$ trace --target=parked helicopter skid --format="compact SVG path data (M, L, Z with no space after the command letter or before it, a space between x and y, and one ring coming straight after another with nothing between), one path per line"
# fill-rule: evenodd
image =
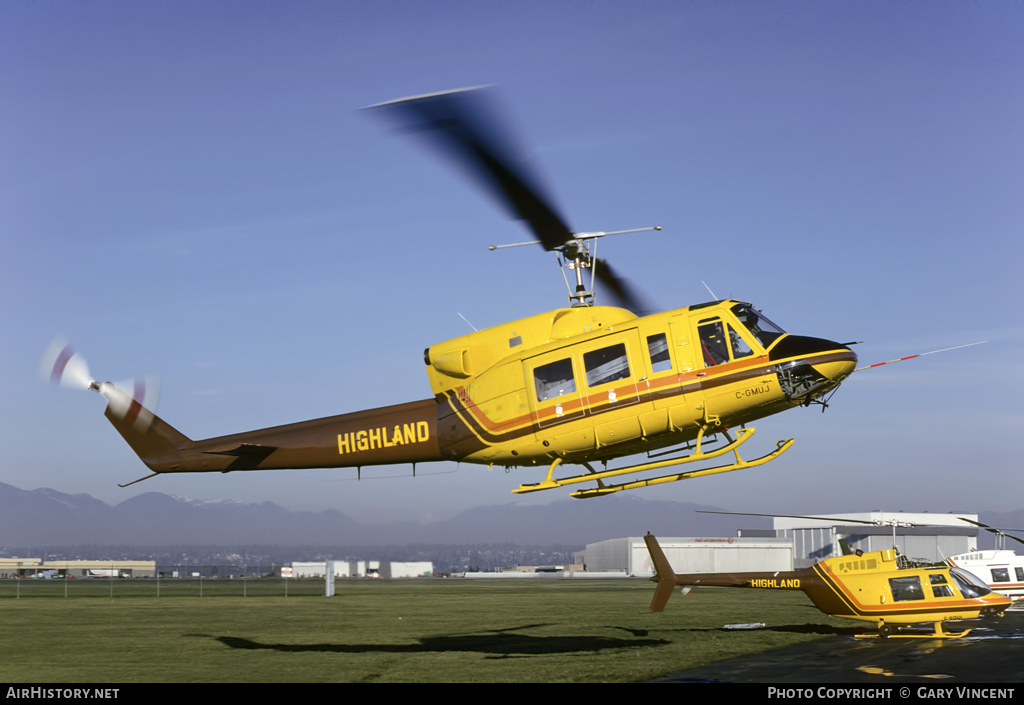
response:
M404 464L447 461L514 467L548 467L546 479L512 491L530 492L594 481L596 487L572 493L574 497L587 497L758 466L776 458L791 447L793 439L781 440L768 455L744 461L738 450L754 433L751 422L799 406L821 404L856 367L857 356L846 343L788 334L748 303L722 299L647 316L641 295L604 260L595 257L597 240L617 233L572 231L507 141L497 139L482 90L471 89L414 97L373 106L369 110L399 120L402 131L423 136L454 158L516 218L525 222L545 250L557 253L566 279L569 306L429 346L423 354L433 397L412 402L203 440L192 440L149 412L139 395L109 392L106 416L154 474L341 467ZM611 478L716 458L732 452L731 464L618 484L605 484ZM647 452L647 460L625 468L607 469L608 461ZM600 281L615 306L595 306L595 281ZM61 380L71 367L59 367L60 350L47 375ZM118 410L124 404L145 408L144 421ZM567 464L581 465L581 473L555 478L555 472ZM106 385L90 384L86 386L102 393Z
M650 611L662 612L676 586L708 586L803 591L820 611L830 616L876 623L878 634L856 635L860 638L887 637L948 639L966 636L971 629L948 633L944 625L991 615L1002 615L1012 603L1008 598L992 591L979 579L965 570L948 566L935 566L920 568L899 568L897 551L887 550L828 558L807 569L798 571L676 574L655 537L649 533L644 538L657 574L651 580L657 583ZM932 625L932 633L923 634L899 631L909 627L928 624Z

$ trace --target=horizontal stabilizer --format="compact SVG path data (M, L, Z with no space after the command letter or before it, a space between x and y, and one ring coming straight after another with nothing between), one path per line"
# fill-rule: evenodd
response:
M244 443L202 451L209 454L234 456L239 458L226 467L225 471L256 469L262 461L278 448L274 446Z

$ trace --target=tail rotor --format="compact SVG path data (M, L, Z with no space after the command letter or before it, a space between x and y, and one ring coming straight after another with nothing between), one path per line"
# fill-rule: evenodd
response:
M108 399L108 413L119 419L131 423L141 432L152 424L158 403L160 388L159 379L153 376L115 383L108 382L100 383L92 377L84 357L62 338L55 338L46 349L40 364L40 375L52 383L69 388L95 391Z

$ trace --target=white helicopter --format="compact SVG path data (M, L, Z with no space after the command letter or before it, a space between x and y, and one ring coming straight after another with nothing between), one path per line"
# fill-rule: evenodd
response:
M973 551L949 557L945 560L949 565L967 570L985 581L993 591L998 592L1010 598L1014 603L1015 608L1024 607L1024 556L1017 555L1013 550L1005 549L1006 537L1024 544L1023 539L987 525L960 517L962 521L978 526L996 535L996 549ZM1022 531L1014 529L1010 531Z

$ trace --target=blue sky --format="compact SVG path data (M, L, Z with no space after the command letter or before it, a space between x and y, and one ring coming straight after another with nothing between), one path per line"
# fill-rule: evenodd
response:
M985 511L1019 509L1021 405L1021 231L1024 224L1024 7L1014 2L375 2L12 2L0 6L0 359L7 388L0 406L0 481L28 489L44 486L116 503L143 491L279 503L291 509L335 509L364 521L431 520L480 504L565 499L559 492L516 498L509 491L536 473L438 465L435 477L354 482L346 469L160 477L124 490L115 486L148 472L103 418L100 397L42 385L34 373L42 350L56 333L74 341L98 378L117 380L159 372L164 382L159 415L194 439L429 397L421 350L469 331L459 312L479 329L564 305L566 292L552 255L531 247L489 253L486 245L523 241L525 233L459 172L357 108L412 94L490 83L571 225L578 230L613 230L662 224L663 232L605 239L599 250L666 310L707 300L703 279L718 295L752 301L789 332L865 343L856 348L863 364L981 340L990 343L857 374L840 389L827 412L800 408L760 422L755 446L795 436L790 453L762 468L640 491L639 497L708 503L734 511L802 513L872 510Z

